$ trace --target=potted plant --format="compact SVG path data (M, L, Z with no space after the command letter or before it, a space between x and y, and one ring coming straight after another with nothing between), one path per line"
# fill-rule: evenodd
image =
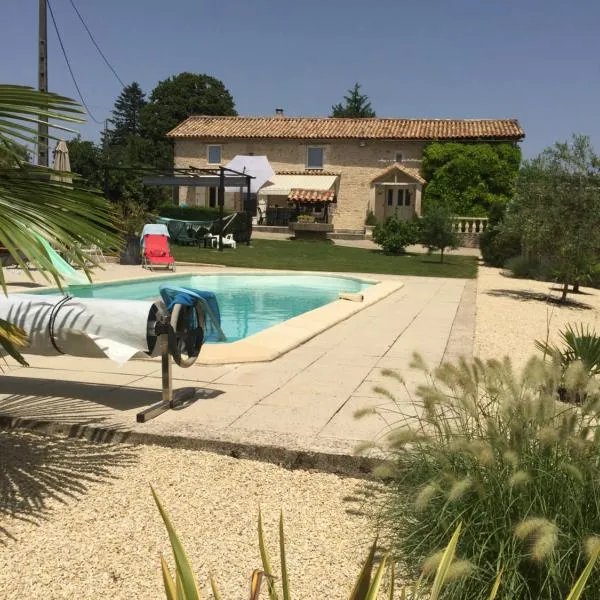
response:
M375 215L373 211L369 210L366 217L365 222L365 238L372 238L373 230L377 224L377 220Z
M299 215L296 222L290 222L288 226L291 233L298 239L327 239L327 234L333 231L333 225L329 223L317 223L315 217L312 215L305 214L303 215Z

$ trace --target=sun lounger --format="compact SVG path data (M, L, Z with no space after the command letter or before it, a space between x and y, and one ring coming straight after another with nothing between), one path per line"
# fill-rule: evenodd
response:
M166 235L148 234L143 237L142 267L148 267L151 271L154 266L162 266L175 272L175 261L170 253L168 237Z

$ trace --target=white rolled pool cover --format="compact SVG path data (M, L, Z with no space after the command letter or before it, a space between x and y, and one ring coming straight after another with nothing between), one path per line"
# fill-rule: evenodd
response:
M49 356L63 354L84 357L100 358L107 357L120 364L136 356L160 356L159 344L154 344L149 334L149 324L155 320L155 314L165 309L161 301L142 301L74 298L57 295L12 294L7 297L0 297L0 318L24 329L30 341L24 353Z

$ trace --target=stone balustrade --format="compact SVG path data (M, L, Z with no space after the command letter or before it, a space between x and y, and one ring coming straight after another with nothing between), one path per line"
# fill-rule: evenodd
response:
M488 222L488 217L453 217L453 228L456 233L468 233L481 234L487 228Z
M479 237L483 231L485 231L488 225L488 218L482 217L453 217L453 230L458 234L460 241L460 245L464 247L470 247L477 248L479 245Z

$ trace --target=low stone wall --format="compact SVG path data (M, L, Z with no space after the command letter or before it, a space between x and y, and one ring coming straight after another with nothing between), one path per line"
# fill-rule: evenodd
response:
M459 232L457 233L459 240L459 246L469 248L479 248L479 241L480 233L464 232Z

